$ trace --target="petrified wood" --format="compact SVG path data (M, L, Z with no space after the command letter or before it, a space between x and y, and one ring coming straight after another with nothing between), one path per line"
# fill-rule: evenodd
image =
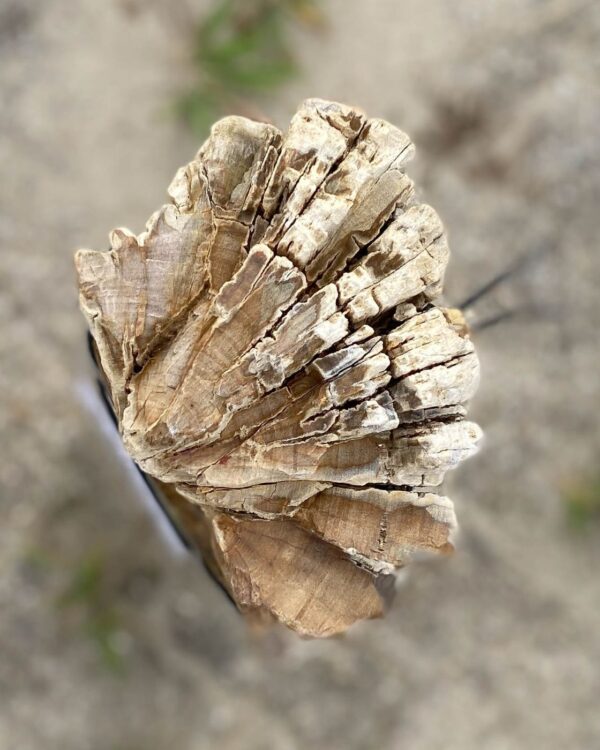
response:
M139 237L124 229L112 231L110 252L78 251L76 258L82 308L89 324L125 446L138 465L164 487L178 517L240 609L270 614L301 634L324 636L344 631L356 620L381 615L394 573L418 553L448 553L456 523L452 502L436 492L447 470L474 452L481 431L463 417L478 383L478 361L460 312L436 306L449 253L442 223L434 210L419 201L405 167L415 150L408 136L383 120L369 119L352 107L310 99L299 108L284 136L274 126L232 116L217 122L194 160L178 171L168 190L170 201L153 215Z

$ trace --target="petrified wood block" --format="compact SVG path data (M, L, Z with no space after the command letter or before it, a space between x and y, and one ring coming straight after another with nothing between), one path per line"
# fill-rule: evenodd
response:
M162 485L191 538L241 609L268 613L300 633L322 637L345 630L356 620L381 615L392 575L417 553L448 553L456 523L451 500L436 493L447 470L474 452L481 431L463 418L478 381L478 361L460 312L436 306L449 253L442 223L433 208L419 202L405 167L415 150L408 136L383 120L369 119L352 107L311 99L300 107L285 135L270 125L232 116L217 122L194 160L178 171L168 190L170 201L153 215L139 237L122 228L112 232L110 252L78 251L76 258L82 308L90 327L125 446L139 466Z

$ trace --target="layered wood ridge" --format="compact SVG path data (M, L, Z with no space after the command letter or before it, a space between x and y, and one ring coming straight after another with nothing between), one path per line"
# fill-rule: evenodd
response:
M241 609L265 610L302 634L327 635L346 629L355 620L381 614L386 578L418 552L446 552L451 548L455 519L451 501L435 493L447 470L474 452L480 434L477 426L464 420L465 406L478 385L478 361L460 313L435 306L449 253L441 221L433 209L416 200L413 184L404 169L414 150L408 136L382 120L367 119L352 107L310 99L300 107L284 137L275 127L232 116L218 122L193 161L178 171L169 189L170 202L152 216L141 236L120 228L112 233L110 252L79 251L76 257L82 307L94 337L127 450L142 469L193 503L205 529L196 538Z

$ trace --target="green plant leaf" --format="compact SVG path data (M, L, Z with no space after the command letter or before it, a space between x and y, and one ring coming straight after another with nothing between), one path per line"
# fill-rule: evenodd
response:
M99 555L93 554L83 559L74 572L71 582L64 593L60 598L58 602L60 606L66 606L74 603L81 602L86 603L95 602L99 594L102 575L103 564Z
M289 47L286 23L293 15L296 3L289 0L220 0L196 30L194 58L198 81L195 87L178 100L176 110L195 131L204 135L219 114L240 98L266 92L281 86L297 74L297 68Z
M590 525L592 522L600 520L600 478L593 478L580 481L571 485L563 494L568 519L571 526L575 528L582 529Z

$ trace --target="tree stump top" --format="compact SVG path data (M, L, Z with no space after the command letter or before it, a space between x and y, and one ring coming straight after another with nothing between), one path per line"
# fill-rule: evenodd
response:
M460 312L437 306L449 253L442 223L433 209L419 201L405 167L415 151L408 136L383 120L369 119L353 107L310 99L299 108L285 136L274 126L232 116L217 122L194 160L179 170L169 188L169 201L151 217L144 232L137 236L125 229L112 231L110 252L80 250L76 256L81 305L90 328L125 446L138 465L164 487L193 540L241 609L273 616L303 635L324 636L344 631L356 620L381 615L393 574L419 552L450 552L456 522L452 502L437 492L447 470L474 452L481 430L465 419L465 406L478 385L478 360Z

